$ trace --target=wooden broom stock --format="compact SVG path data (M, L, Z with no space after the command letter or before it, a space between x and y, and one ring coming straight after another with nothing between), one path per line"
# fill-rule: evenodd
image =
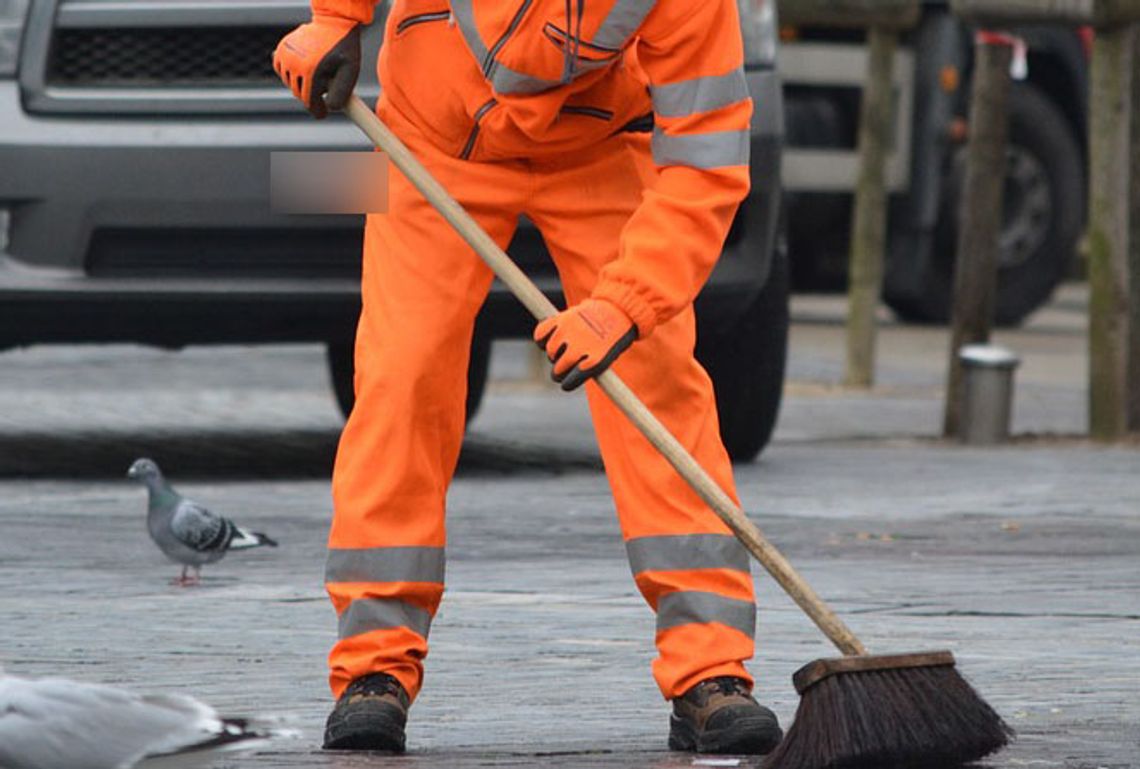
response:
M844 655L863 655L867 653L862 643L817 594L676 439L611 369L595 378L602 390L734 533L739 540ZM462 207L434 178L401 141L358 96L353 95L345 108L346 114L396 166L477 253L537 320L557 315L557 309L514 262Z

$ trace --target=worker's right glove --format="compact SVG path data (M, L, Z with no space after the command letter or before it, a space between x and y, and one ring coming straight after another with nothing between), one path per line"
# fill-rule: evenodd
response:
M613 361L638 338L638 329L626 313L616 305L604 299L588 298L566 310L539 322L534 330L534 341L544 350L553 364L552 377L566 391L573 390L589 379L597 376L606 370Z
M353 20L331 15L314 14L313 20L296 28L280 41L273 55L274 68L283 81L314 117L320 119L327 116L329 109L338 110L345 106L355 86L360 67L361 47L359 24Z

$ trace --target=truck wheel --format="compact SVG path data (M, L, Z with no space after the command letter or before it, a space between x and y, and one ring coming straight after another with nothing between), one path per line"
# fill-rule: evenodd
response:
M698 328L696 356L712 377L719 415L721 437L731 458L736 462L752 461L768 443L774 430L782 397L788 340L789 314L789 268L785 240L781 235L773 252L773 261L767 282L735 327L727 329Z
M328 343L326 351L329 369L336 398L343 415L347 417L354 404L353 367L353 345L351 340L347 342ZM466 421L470 421L478 411L485 389L488 373L491 348L491 339L489 335L476 333L473 340L468 373L468 385L466 403Z
M1009 142L1003 202L1003 222L999 240L999 269L994 321L999 325L1017 325L1045 302L1068 271L1084 221L1085 201L1081 149L1062 113L1041 91L1031 85L1015 85L1009 96ZM957 219L965 173L966 148L958 147L950 161L944 179L942 203L930 261L909 286L892 287L889 280L884 298L901 319L914 322L947 323L951 316L954 265L957 245Z

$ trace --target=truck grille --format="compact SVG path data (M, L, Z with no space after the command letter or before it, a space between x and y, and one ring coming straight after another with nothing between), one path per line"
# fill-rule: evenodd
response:
M346 226L313 228L101 228L92 234L86 261L86 273L93 277L120 278L346 278L359 279L363 233L358 219Z
M57 85L80 87L116 86L120 87L221 86L277 85L278 80L271 63L272 53L281 37L288 33L290 26L261 26L57 29L53 41L48 71L48 82Z

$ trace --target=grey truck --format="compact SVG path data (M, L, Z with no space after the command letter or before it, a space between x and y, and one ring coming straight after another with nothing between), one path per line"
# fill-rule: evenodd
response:
M269 157L273 150L361 150L369 145L345 119L314 122L280 84L269 62L278 38L309 16L304 0L0 0L0 349L33 344L126 342L177 348L189 345L312 342L326 344L332 382L344 410L352 408L351 346L359 302L358 285L362 222L358 217L280 216L269 210ZM752 132L752 192L741 207L718 267L698 301L699 356L714 378L725 440L734 459L752 459L768 441L779 409L787 341L788 262L780 240L780 168L784 118L776 68L776 17L769 0L742 0L748 81L757 106ZM474 413L483 391L492 339L529 336L533 322L504 288L496 285L478 322L469 377L468 414ZM509 251L556 302L561 300L554 272L537 231L524 225ZM376 74L366 67L359 88L365 97L377 94ZM375 56L383 17L371 27L366 54Z

